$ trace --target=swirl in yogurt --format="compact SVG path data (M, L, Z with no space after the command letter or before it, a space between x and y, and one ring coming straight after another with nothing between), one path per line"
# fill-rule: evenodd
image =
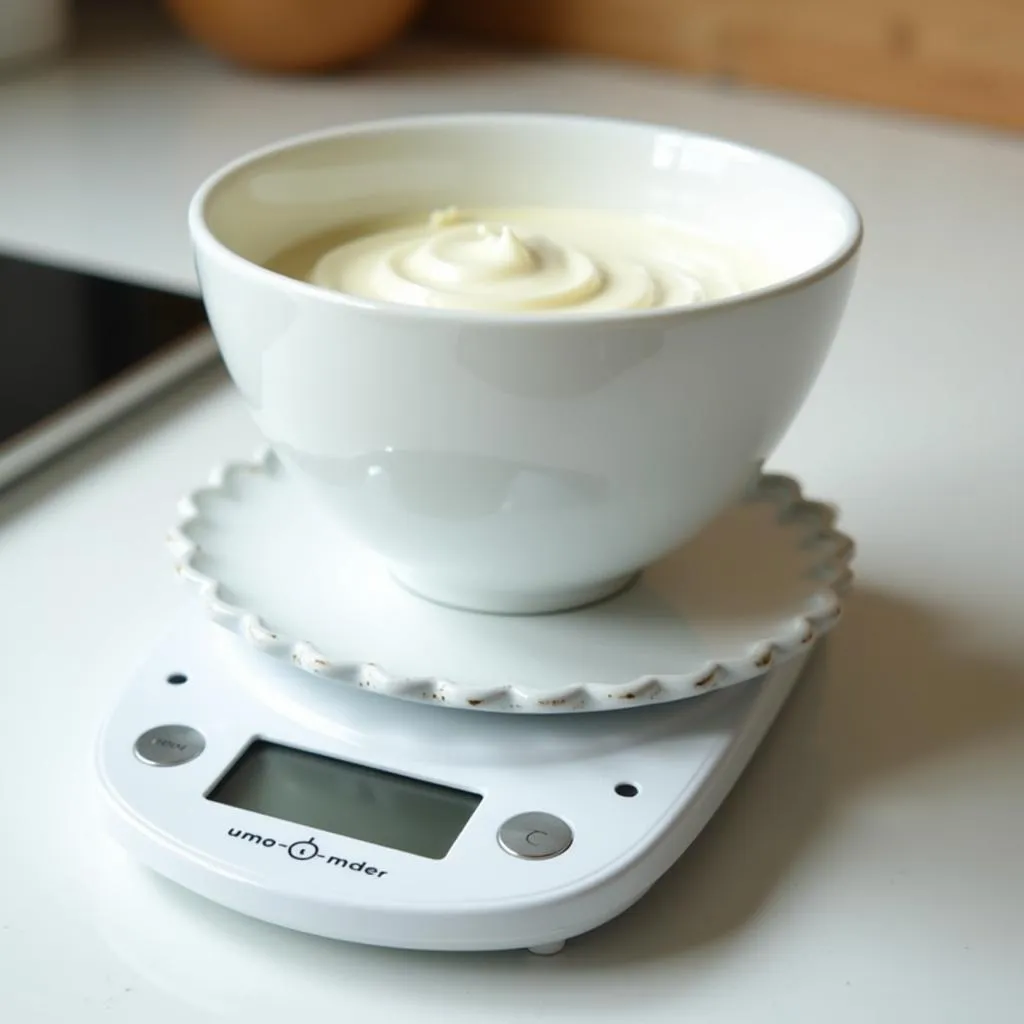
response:
M461 211L454 208L436 211L416 224L362 233L322 252L306 277L311 284L357 296L420 307L514 313L593 312L687 306L732 296L762 283L737 255L666 222L606 212L534 208Z

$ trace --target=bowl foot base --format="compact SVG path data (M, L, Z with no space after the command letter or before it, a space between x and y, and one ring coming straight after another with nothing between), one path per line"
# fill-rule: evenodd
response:
M525 615L548 614L572 610L610 598L633 584L641 573L632 573L575 587L536 591L494 591L462 586L445 581L409 574L392 569L392 577L405 589L418 597L440 605L466 611L504 615Z

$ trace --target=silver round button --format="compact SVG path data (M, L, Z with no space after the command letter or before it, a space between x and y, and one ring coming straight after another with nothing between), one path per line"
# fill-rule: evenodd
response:
M193 760L201 754L205 748L205 737L198 731L186 725L163 725L149 730L139 736L134 745L134 753L142 762L152 766L174 766L183 764Z
M573 833L568 824L556 816L542 812L526 812L510 818L500 827L497 836L500 846L508 853L514 856L527 859L545 859L557 856L569 848L573 840Z

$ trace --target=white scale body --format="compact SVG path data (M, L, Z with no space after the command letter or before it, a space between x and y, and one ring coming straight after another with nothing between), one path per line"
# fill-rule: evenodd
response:
M414 704L366 693L316 677L253 651L236 637L198 616L186 616L137 673L110 716L98 743L98 764L109 828L129 852L155 871L222 905L278 925L331 938L390 947L458 951L528 948L540 953L556 952L566 940L607 922L635 903L684 852L732 787L789 694L810 652L795 654L757 680L675 703L613 712L545 716L484 713ZM295 792L288 806L320 809L312 818L349 813L336 803L352 795L372 801L371 816L387 832L388 799L417 812L401 825L416 846L418 796L400 779L362 785L347 763L470 794L460 806L478 802L444 856L424 856L309 824L310 815L287 811L302 823L213 799L254 741L272 745L288 764L308 762L288 749L337 760L339 787L315 797ZM307 768L331 776L336 763L309 758ZM151 733L138 754L140 736L169 725L187 729ZM423 821L429 820L434 790L428 785ZM274 766L252 767L249 778Z

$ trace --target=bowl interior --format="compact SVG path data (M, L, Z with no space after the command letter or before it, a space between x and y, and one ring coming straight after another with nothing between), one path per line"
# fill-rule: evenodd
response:
M670 219L688 229L767 261L775 284L805 274L835 259L854 244L860 231L856 209L837 188L812 172L761 151L685 131L618 121L537 115L488 115L382 122L301 138L243 159L212 180L198 196L193 213L219 242L241 258L261 265L290 245L350 221L419 213L446 206L550 206L612 210Z

